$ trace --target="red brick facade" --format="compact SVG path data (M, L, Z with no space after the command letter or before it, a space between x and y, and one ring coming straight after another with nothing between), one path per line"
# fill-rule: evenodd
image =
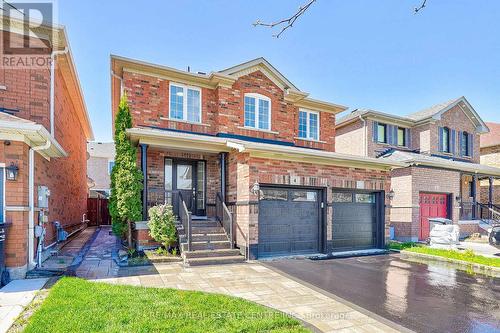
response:
M47 217L45 246L56 241L54 221L60 221L65 230L70 232L80 227L83 216L86 212L87 185L86 172L86 142L91 131L89 123L81 120L86 111L81 109L82 103L75 94L73 83L78 83L75 76L69 76L68 60L58 57L63 65L56 64L54 117L55 139L67 153L68 157L46 159L38 153L34 153L34 222L38 224L37 186L43 185L50 189L49 208L45 213ZM6 181L5 222L10 224L6 244L6 264L14 278L22 277L28 266L28 225L30 211L29 202L29 145L15 140L0 141L0 162L7 166L14 162L19 168L18 180ZM50 133L50 69L33 69L29 70L4 68L0 70L0 83L7 88L0 91L0 107L16 110L14 116L32 121L42 125ZM32 248L36 249L36 237Z

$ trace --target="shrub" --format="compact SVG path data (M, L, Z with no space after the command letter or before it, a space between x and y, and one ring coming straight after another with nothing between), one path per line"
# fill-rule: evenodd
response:
M150 219L148 224L150 230L149 232L151 237L158 242L167 249L177 241L177 236L175 224L175 216L171 205L157 205L149 209L149 215Z

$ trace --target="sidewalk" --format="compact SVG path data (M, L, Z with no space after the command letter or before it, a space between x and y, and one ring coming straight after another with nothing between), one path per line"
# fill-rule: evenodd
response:
M24 308L30 304L38 291L41 290L48 280L46 277L42 279L15 280L0 289L0 333L7 332L19 315L23 312Z

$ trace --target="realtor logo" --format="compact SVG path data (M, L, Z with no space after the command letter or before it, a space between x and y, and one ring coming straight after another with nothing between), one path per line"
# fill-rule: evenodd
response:
M50 56L56 35L53 28L55 25L55 2L50 0L40 1L33 0L29 1L17 0L14 1L0 0L1 12L1 54L1 67L14 69L43 68L50 66Z

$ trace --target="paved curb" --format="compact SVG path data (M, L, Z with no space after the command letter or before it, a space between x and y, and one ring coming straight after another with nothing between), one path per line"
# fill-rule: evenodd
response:
M401 254L411 258L423 259L442 262L456 265L460 268L467 271L472 271L475 273L482 274L494 277L500 277L500 268L485 265L476 263L473 263L461 260L448 258L427 254L418 253L402 250Z

